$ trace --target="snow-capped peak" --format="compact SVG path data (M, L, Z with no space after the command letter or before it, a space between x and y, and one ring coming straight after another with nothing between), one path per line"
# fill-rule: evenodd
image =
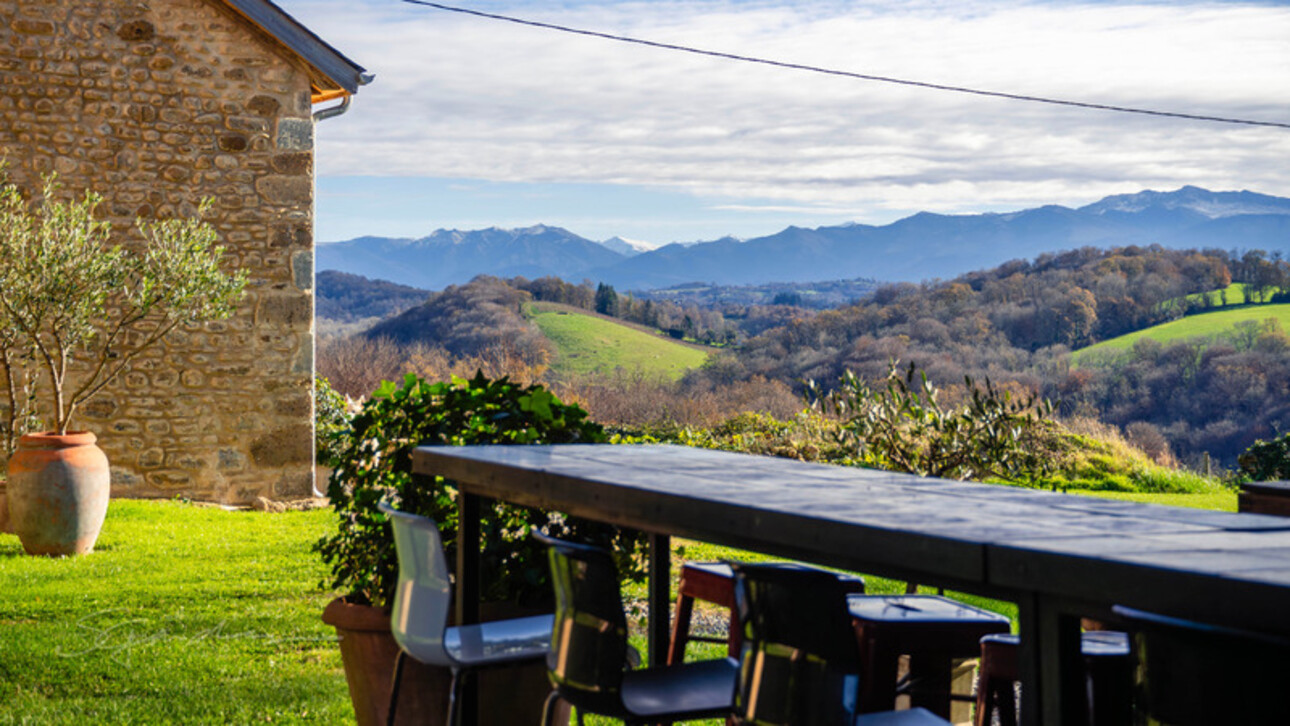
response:
M649 242L629 239L618 236L614 236L599 243L609 249L629 257L633 256L656 249L657 245Z

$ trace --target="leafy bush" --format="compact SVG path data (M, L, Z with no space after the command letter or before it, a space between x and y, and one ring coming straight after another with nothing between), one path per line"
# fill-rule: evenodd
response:
M1248 477L1252 481L1290 480L1290 431L1270 441L1258 440L1238 457L1240 473Z
M839 444L850 449L855 463L864 466L942 478L1032 482L1049 476L1052 464L1035 443L1053 410L1050 403L1033 396L1017 402L1009 391L996 389L987 378L984 388L976 386L970 377L965 379L969 393L966 403L958 408L944 408L938 401L939 391L913 363L902 376L894 361L889 367L884 388L876 389L847 371L838 388L824 395L810 382L815 408L837 416L841 422L836 435Z
M315 427L316 455L318 464L325 466L334 466L344 450L350 434L351 422L351 415L343 395L334 389L326 377L318 376L315 380Z
M608 440L601 426L591 421L580 407L564 404L540 385L521 387L504 378L490 381L480 373L470 380L431 383L409 373L400 384L384 381L352 421L352 433L335 459L327 493L338 516L338 531L320 540L314 548L332 568L332 587L345 591L352 601L383 607L390 605L397 580L397 557L388 520L376 507L381 499L390 499L405 511L433 518L438 524L450 562L454 560L457 546L457 489L439 477L429 486L420 486L412 480L412 450L419 445L601 443ZM538 603L551 599L545 551L530 540L531 526L549 534L616 547L621 573L639 582L644 577L639 556L644 542L642 536L606 525L494 501L481 507L483 546L481 561L481 591L486 599Z
M746 412L737 414L709 428L684 427L667 431L659 430L654 432L659 439L687 446L775 456L800 460L846 463L846 451L840 448L831 434L837 429L837 423L806 409L790 420L782 420L766 413Z

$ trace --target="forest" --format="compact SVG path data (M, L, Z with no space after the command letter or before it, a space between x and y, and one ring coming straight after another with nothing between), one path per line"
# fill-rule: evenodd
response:
M650 327L676 337L714 346L709 363L675 384L638 380L551 381L575 391L590 406L616 410L619 418L685 419L701 408L709 417L740 412L739 404L783 415L812 383L828 391L850 370L863 380L881 381L893 361L917 364L951 399L964 394L964 376L1049 399L1061 416L1094 418L1123 430L1139 443L1199 467L1206 456L1229 467L1253 441L1290 429L1290 338L1275 319L1244 325L1220 335L1163 344L1143 339L1121 354L1095 356L1076 366L1070 352L1116 336L1239 302L1256 305L1290 301L1290 262L1261 251L1175 250L1154 246L1070 250L1012 262L945 281L881 286L860 302L823 311L788 304L700 306L619 293L608 285L574 284L550 277L535 280L483 278L430 295L426 303L378 324L363 335L368 346L390 341L394 348L420 346L423 361L430 349L445 360L481 362L504 358L539 381L554 351L538 329L523 317L526 300L559 302ZM324 374L344 341L320 345L319 365ZM1233 282L1243 291L1242 301L1226 299Z

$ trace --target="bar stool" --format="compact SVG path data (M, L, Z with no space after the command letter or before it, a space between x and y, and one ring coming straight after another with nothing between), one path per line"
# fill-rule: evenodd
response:
M690 562L682 565L672 630L666 662L670 665L684 662L687 643L692 641L728 644L728 653L730 657L738 658L742 637L735 595L735 579L730 565L723 562ZM716 604L729 610L728 637L724 639L690 634L693 605L695 599ZM847 592L853 594L865 592L865 581L859 576L830 572L837 577ZM775 563L775 566L802 569L817 569L794 563Z
M863 658L865 679L859 695L861 712L868 713L893 709L897 695L909 694L912 707L922 707L943 718L949 718L951 700L973 700L968 696L954 696L951 692L954 659L974 659L979 653L981 637L1010 632L1010 621L1007 617L938 596L924 595L894 596L852 596L847 599ZM909 674L902 680L898 680L899 659L903 655L909 656Z
M1089 631L1081 634L1081 652L1085 666L1088 703L1088 725L1093 726L1129 726L1132 722L1132 663L1127 633L1111 631ZM1016 687L1019 676L1018 657L1019 637L1011 634L988 635L980 640L981 658L978 672L975 726L991 726L994 715L998 714L1000 726L1016 726L1018 721Z
M1245 726L1282 726L1290 722L1290 700L1285 692L1290 679L1290 640L1257 633L1189 621L1117 606L1112 610L1127 622L1133 638L1135 692L1134 705L1137 722L1173 726L1201 726L1213 724L1241 724Z
M554 688L544 709L541 726L552 724L557 702L562 699L578 709L580 720L584 711L621 719L629 726L728 716L732 710L738 663L729 658L635 670L627 670L628 636L619 580L612 555L605 549L551 538L534 531L532 537L547 546L556 601L556 611L547 661L548 673Z
M744 726L951 726L922 708L876 714L859 713L857 692L866 678L847 605L848 594L833 573L812 569L735 563L737 601L744 634L734 706L734 723Z

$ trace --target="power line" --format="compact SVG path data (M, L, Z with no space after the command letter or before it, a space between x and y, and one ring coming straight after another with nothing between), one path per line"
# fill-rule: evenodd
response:
M424 0L401 0L406 3L457 13L555 31L705 56L877 82L981 96L1094 110L1155 116L1199 121L1290 129L1290 123L1264 121L1184 113L1059 99L995 91L853 72L729 53L636 38L491 13Z

